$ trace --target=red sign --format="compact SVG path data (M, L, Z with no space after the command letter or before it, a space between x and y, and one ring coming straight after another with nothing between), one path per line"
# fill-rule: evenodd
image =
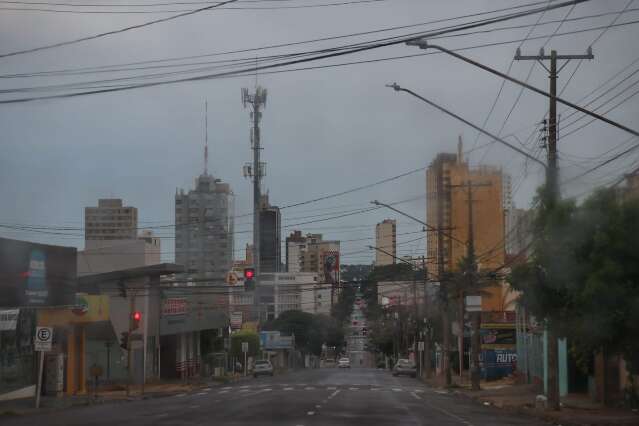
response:
M183 315L187 313L187 300L183 298L169 298L164 301L162 311L162 315L164 316L179 315Z

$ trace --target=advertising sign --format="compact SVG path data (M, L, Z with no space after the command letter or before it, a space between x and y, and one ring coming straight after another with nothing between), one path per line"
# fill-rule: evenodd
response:
M0 331L16 330L17 322L19 313L19 309L12 309L10 310L0 310Z
M480 360L482 374L482 378L489 380L495 380L512 374L516 370L517 354L515 350L503 349L495 349L493 350L482 350Z
M480 332L482 349L514 349L516 342L516 330L513 328L482 328Z
M292 349L294 346L294 336L281 336L280 331L261 331L260 334L260 343L263 349L267 350L284 349Z
M164 302L162 308L162 316L183 315L187 313L187 306L188 304L186 298L167 298Z
M335 251L328 251L323 253L322 263L324 271L325 282L334 284L338 283L339 273L339 252Z
M234 329L238 329L242 328L243 316L242 312L233 312L232 311L230 320L231 328Z

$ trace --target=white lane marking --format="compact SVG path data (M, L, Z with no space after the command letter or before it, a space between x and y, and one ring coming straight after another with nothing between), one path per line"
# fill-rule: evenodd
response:
M251 387L252 386L246 385L245 386L241 386L240 389L247 389Z
M400 388L393 388L392 390L396 392L399 392L403 390Z
M192 405L188 407L191 409L196 409L200 407L200 405Z
M225 390L229 390L233 388L231 387L223 387L220 389Z
M326 388L328 389L326 390L334 390L338 388L334 386L330 386Z
M291 391L295 389L292 387L286 387L282 390L287 391Z
M305 386L308 384L304 383L300 383L299 386Z
M306 390L314 390L315 388L316 387L309 386L304 389Z
M414 392L409 393L416 399L421 400L422 398Z
M337 390L336 390L327 398L330 399L331 399L337 395L340 391L339 389Z
M310 416L312 416L316 413L313 411L309 411L306 413Z
M207 388L203 389L205 392L208 392L212 390L212 388Z
M205 392L201 392L196 394L198 396L207 395L207 393Z
M262 392L268 392L272 391L272 388L267 388L262 390L264 391Z
M315 408L319 409L320 407L321 409L321 405L315 405Z
M227 390L223 390L219 392L217 393L219 394L224 394L230 392Z
M381 389L379 388L372 388L369 390L374 391L378 391Z
M360 389L356 387L355 387L350 387L349 390L354 391L356 391Z
M448 392L444 391L436 391L438 390L434 391L435 393L444 395L448 395Z
M187 395L186 393L183 393L175 395L177 397L183 397Z
M416 389L415 392L418 393L423 393L426 392L422 389Z

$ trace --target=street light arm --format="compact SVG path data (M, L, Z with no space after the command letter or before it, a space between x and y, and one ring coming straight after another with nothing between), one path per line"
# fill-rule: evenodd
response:
M401 87L396 83L386 86L392 88L396 91L402 91L408 93L417 98L443 112L453 117L471 127L514 150L547 169L547 165L542 161L523 150L495 135L472 123L458 115L425 98L410 90Z
M549 93L520 80L514 78L506 74L450 50L441 46L429 43L423 39L411 40L405 44L419 47L422 49L426 49L430 48L438 50L484 70L521 86L546 97L551 98ZM555 97L556 101L592 117L605 122L615 127L625 131L635 136L639 137L639 132L626 126L605 117L559 97Z

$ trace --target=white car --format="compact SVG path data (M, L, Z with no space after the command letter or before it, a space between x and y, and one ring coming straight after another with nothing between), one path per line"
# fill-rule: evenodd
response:
M338 368L350 368L350 362L349 358L340 358L338 362Z
M260 375L266 375L273 376L274 373L272 364L267 360L256 360L255 363L254 367L253 372L254 377L256 378Z

